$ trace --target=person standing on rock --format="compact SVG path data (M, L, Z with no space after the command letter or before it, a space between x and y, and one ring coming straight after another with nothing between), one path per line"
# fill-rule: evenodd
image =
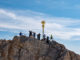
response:
M29 37L33 36L32 35L32 31L29 31Z
M41 36L40 32L38 35L37 33L37 39L40 40L40 34Z
M49 36L47 36L47 41L45 42L49 44Z
M53 40L53 37L52 33L50 37L51 41Z
M46 35L44 33L43 38L45 40Z
M35 39L36 34L37 33L33 32L33 36Z
M22 32L20 32L19 35L22 36Z

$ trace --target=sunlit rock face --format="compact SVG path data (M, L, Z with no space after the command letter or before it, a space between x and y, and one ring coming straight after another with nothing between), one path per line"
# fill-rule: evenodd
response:
M53 42L49 41L51 42L47 43L46 40L37 40L37 39L33 37L20 36L16 36L12 39L14 40L0 40L0 60L80 60L80 56L71 51L67 50L64 46L65 45L60 44L55 41L51 41Z

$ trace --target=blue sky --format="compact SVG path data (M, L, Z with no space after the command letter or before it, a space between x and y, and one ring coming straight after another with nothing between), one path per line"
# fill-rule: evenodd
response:
M24 34L28 36L28 31L31 30L35 31L37 33L41 32L41 23L39 23L43 20L45 20L46 21L45 32L46 35L50 36L50 34L53 34L54 38L56 41L65 45L67 49L71 50L77 53L78 54L80 54L80 46L79 48L80 44L80 1L78 0L1 0L0 3L0 39L12 39L14 35L18 35L19 32L23 32Z

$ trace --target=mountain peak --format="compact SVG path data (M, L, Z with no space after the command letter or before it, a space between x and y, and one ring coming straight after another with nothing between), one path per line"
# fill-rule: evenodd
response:
M49 41L49 43L46 42L46 38L45 40L39 40L33 37L28 37L23 35L21 36L16 36L11 40L0 40L0 60L80 60L80 55L75 54L74 52L70 51L67 49L66 49L64 45L60 44L53 40L54 41Z

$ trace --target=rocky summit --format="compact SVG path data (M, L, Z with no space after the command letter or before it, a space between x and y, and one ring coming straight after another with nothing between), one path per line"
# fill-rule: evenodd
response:
M75 52L70 51L63 46L65 45L60 44L53 40L54 41L49 41L47 44L46 39L44 40L39 40L33 37L20 36L16 36L12 39L14 40L0 40L0 60L80 60L80 55L73 53Z

